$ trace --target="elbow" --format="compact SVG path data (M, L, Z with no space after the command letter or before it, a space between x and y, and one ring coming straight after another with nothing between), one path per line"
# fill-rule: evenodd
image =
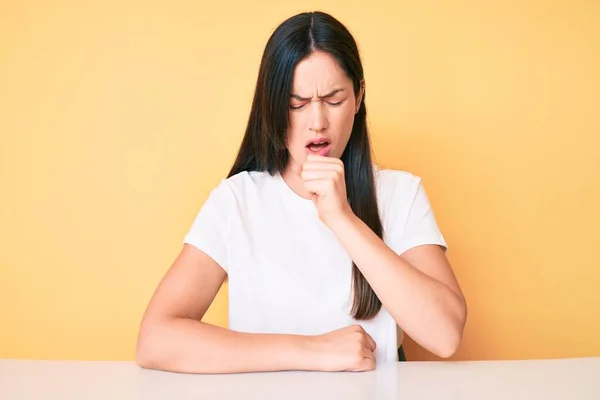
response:
M139 352L136 352L135 362L140 368L147 369L157 369L152 357L149 356L147 352L143 352L137 351Z
M467 313L466 304L463 299L458 311L448 325L448 329L439 331L444 332L438 343L437 348L432 352L439 357L446 359L452 357L457 351L462 341L467 317Z
M451 357L455 354L459 347L461 340L453 337L449 337L434 350L434 354L440 358L447 359Z
M462 341L462 334L463 330L461 326L448 331L438 342L438 344L435 349L432 349L432 352L436 355L441 358L447 359L451 357L455 354L459 347Z
M173 335L173 326L168 320L160 319L142 323L138 336L135 353L135 362L140 368L165 371L181 372L182 364L182 355L180 339Z
M135 363L140 367L146 369L155 369L156 367L155 357L151 354L153 353L151 345L147 339L140 337L137 344L135 356Z
M137 341L135 355L135 363L140 367L146 369L160 369L160 358L159 353L160 353L158 344L150 333L148 327L142 326Z
M447 359L453 356L457 351L462 340L462 332L457 329L444 329L440 327L437 330L435 336L430 336L429 338L421 340L416 340L416 342L426 350L436 356L443 359Z

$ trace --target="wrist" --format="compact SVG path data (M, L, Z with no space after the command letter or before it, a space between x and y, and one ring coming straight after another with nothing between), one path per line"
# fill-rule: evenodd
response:
M321 370L320 359L321 352L319 348L319 336L303 335L294 336L294 346L296 365L293 365L293 369L309 371L317 371Z
M354 213L349 205L346 209L338 213L333 214L325 216L322 220L334 233L341 232L355 225L355 221L358 217Z
M325 215L321 218L323 223L333 230L340 226L340 227L346 225L351 224L356 216L349 205L338 212Z

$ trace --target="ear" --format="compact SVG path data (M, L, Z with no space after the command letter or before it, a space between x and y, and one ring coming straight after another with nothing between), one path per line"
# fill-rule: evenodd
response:
M361 104L364 97L365 87L365 82L363 78L360 83L360 88L358 94L356 98L355 109L355 114L358 113Z

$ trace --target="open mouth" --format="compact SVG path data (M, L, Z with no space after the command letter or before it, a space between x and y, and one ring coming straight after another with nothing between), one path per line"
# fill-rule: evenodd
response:
M329 151L330 143L328 139L324 138L320 139L316 139L309 142L306 147L308 155L309 154L319 154L324 156L327 155L328 151Z

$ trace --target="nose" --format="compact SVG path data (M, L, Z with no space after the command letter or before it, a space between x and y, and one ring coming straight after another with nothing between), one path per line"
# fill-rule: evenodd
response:
M328 127L328 121L324 104L320 101L312 103L313 113L313 119L310 130L317 132L324 130Z

